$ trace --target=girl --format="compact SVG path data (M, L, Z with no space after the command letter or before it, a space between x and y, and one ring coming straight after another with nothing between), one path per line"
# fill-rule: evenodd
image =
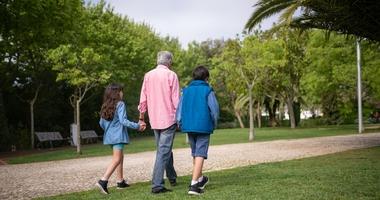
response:
M123 177L123 153L124 145L129 143L129 139L128 135L127 128L137 129L141 131L145 130L147 124L139 124L128 120L126 112L126 106L122 99L123 97L122 86L118 84L110 84L106 89L104 94L102 107L100 112L101 116L99 123L101 127L104 131L104 137L103 144L112 146L113 152L113 157L111 162L102 178L97 182L97 185L104 194L109 194L107 187L108 181L109 178L116 169L117 173L117 188L121 189L129 186Z

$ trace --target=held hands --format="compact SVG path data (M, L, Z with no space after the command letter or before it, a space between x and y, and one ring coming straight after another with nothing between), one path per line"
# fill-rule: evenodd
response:
M145 130L146 128L146 124L143 120L139 120L138 124L140 125L139 129L137 130L141 132Z

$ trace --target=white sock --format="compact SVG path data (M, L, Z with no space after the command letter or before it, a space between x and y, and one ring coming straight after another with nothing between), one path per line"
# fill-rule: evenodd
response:
M203 176L202 176L198 178L198 182L201 182L203 180Z
M191 183L191 185L194 185L198 183L198 181L196 181L192 180Z

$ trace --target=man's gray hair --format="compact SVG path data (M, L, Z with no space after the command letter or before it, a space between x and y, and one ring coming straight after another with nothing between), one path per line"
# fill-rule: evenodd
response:
M164 65L170 67L172 63L173 56L171 52L167 51L160 51L159 53L158 51L157 58L157 64L160 65Z

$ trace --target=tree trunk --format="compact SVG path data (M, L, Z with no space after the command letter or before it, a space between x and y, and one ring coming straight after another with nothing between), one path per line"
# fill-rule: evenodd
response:
M74 122L74 124L77 124L77 98L75 95L73 102L75 103L72 104L73 108Z
M245 128L243 121L242 121L240 113L237 111L235 111L235 115L238 120L240 127L241 128Z
M40 89L42 85L40 84L37 88L34 95L33 99L29 101L30 107L30 115L31 125L30 123L31 127L31 149L34 149L34 135L35 131L34 114L34 107L35 103L37 100L39 93Z
M261 104L262 103L258 102L257 111L258 128L261 128Z
M34 119L34 103L35 103L34 101L30 101L30 110L31 126L31 149L34 149L34 134L35 130Z
M280 102L279 107L279 113L278 120L281 127L282 122L281 124L282 121L283 115L284 110L283 112L284 108L283 104L284 103Z
M4 150L3 151L9 150L11 143L10 145L10 141L9 136L10 136L8 127L8 123L7 118L5 112L5 107L3 99L3 94L0 88L0 138L1 136L0 145L0 150Z
M76 122L77 128L77 153L80 154L81 154L81 148L80 131L80 104L81 100L79 98L76 102L76 118L77 124Z
M269 112L269 122L271 127L276 127L277 125L276 119L275 112L272 107L271 109L270 107Z
M276 119L276 116L277 104L275 96L277 94L272 94L272 96L269 102L268 108L269 114L269 123L271 127L275 127L279 124L278 123Z
M72 123L77 124L77 106L76 106L74 107L73 107L74 121L74 122Z
M294 128L296 128L296 124L294 112L293 105L293 98L289 98L288 96L287 100L287 104L289 117L292 130Z
M253 101L252 92L253 84L248 86L249 92L249 113L250 117L249 122L250 127L249 132L249 141L253 141L254 139L254 126L253 119L254 121L253 110Z
M300 116L301 112L300 107L300 103L298 102L293 102L293 110L294 114L295 124L296 127L299 126L300 120Z

